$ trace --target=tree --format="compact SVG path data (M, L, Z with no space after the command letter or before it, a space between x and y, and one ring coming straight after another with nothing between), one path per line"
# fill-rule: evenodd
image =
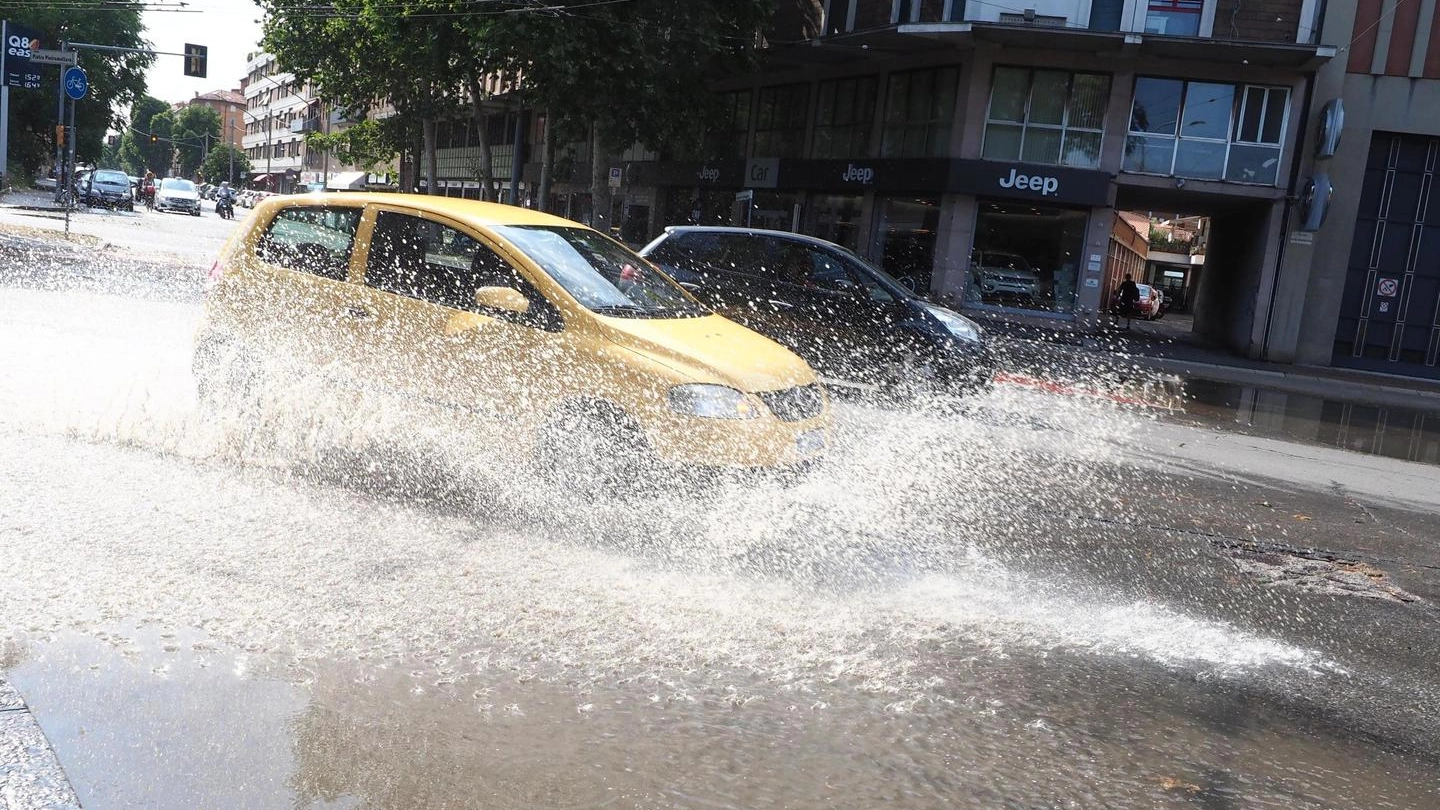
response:
M122 136L120 156L126 170L132 174L141 175L149 170L161 175L167 173L171 160L170 143L160 140L161 136L168 138L170 133L168 129L161 133L152 130L152 120L157 115L164 113L168 115L170 107L167 103L148 95L141 95L131 106L130 126ZM151 141L152 133L157 137Z
M318 153L329 153L342 163L353 165L365 171L374 171L394 158L398 150L395 145L401 142L405 129L395 117L380 120L368 119L336 132L328 133L312 132L306 135L307 149Z
M86 70L89 81L88 94L76 104L77 160L94 163L102 158L105 132L121 124L116 111L135 100L145 90L144 73L155 58L148 54L80 50L79 65ZM102 8L88 0L84 3L24 4L5 12L6 19L38 30L46 48L57 48L62 40L135 48L147 47L141 36L142 28L139 11L118 6ZM42 87L38 89L12 89L10 96L10 159L29 175L53 160L59 68L41 66Z
M773 10L773 0L637 0L600 6L588 0L560 0L546 4L557 12L506 15L493 23L491 35L515 44L509 67L523 77L525 98L548 112L548 129L563 141L590 140L592 204L597 227L608 226L609 197L606 155L637 142L667 154L695 152L720 113L718 99L705 88L717 77L753 69L758 35Z
M210 148L219 143L221 127L220 115L212 108L190 104L174 115L173 136L180 176L191 177L196 173Z
M199 169L206 182L218 184L223 181L229 181L233 187L239 187L241 180L249 175L252 167L243 150L232 144L221 143L213 146Z

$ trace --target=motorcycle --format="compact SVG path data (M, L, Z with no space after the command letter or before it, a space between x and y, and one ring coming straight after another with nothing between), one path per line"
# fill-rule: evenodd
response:
M233 219L234 215L234 209L233 198L226 196L216 197L215 210L217 215L224 219Z

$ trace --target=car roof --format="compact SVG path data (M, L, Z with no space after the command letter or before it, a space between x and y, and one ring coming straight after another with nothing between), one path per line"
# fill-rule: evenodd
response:
M813 236L786 231L730 226L713 226L680 225L665 227L666 233L680 234L685 233L717 233L740 234L763 236L772 236L819 245L831 247L843 247L832 242Z
M478 222L487 226L534 225L574 227L577 223L549 214L515 206L460 198L386 192L306 192L301 194L285 196L279 206L327 204L339 204L356 206L368 204L388 205Z

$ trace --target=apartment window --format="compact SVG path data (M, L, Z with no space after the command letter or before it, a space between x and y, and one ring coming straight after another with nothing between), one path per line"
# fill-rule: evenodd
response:
M881 152L883 157L939 157L945 154L952 124L958 74L957 67L918 70L892 74L888 81Z
M754 155L758 157L799 157L803 143L807 113L808 86L803 84L761 88L756 109L756 123Z
M861 157L869 155L870 134L874 117L878 79L872 76L821 83L818 90L813 156L819 158Z
M752 93L749 89L724 94L719 97L719 125L709 133L707 145L709 154L714 157L735 159L745 157L751 117Z
M1099 165L1104 119L1111 79L1105 75L1010 67L996 67L994 74L983 149L984 158L1095 168Z
M1126 171L1194 178L1274 185L1277 179L1289 102L1289 88L1237 85L1144 77L1137 79L1123 167Z
M1149 0L1145 25L1145 33L1184 36L1198 36L1203 5L1203 0Z

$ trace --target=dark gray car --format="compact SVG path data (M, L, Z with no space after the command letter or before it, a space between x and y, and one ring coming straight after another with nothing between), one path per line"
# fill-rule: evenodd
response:
M817 238L786 232L738 228L674 226L640 251L704 302L726 316L786 346L806 360L830 384L901 392L921 390L962 393L990 386L996 365L979 326L964 316L916 297L892 278L844 248Z
M90 206L133 210L134 203L129 176L124 171L99 169L90 173L81 181L80 193L81 203Z

